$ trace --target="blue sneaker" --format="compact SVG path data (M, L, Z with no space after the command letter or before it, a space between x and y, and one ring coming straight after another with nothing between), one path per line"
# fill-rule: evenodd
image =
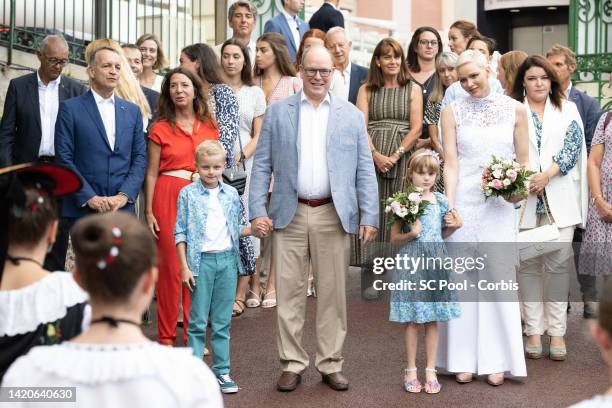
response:
M238 387L228 374L222 374L217 376L217 380L220 386L221 392L225 394L228 393L237 393L238 391Z

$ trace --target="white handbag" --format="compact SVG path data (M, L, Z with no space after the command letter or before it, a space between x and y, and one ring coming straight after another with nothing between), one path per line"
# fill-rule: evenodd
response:
M518 233L517 239L521 262L549 253L560 250L569 244L565 242L556 242L560 237L560 233L558 228L552 219L547 204L547 200L543 197L543 202L545 211L549 224L534 228L525 230ZM525 203L522 210L519 225L522 224L524 213L527 205Z

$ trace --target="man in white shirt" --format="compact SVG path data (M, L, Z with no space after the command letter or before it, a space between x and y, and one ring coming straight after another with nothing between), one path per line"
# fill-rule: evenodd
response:
M282 0L283 8L280 14L267 21L264 27L264 32L276 32L281 34L285 37L291 61L295 64L296 54L302 39L305 32L309 30L309 24L296 16L304 6L304 0Z
M134 211L134 203L144 180L146 164L146 146L144 137L142 116L137 106L116 96L114 90L118 84L121 65L121 58L117 51L107 47L102 47L92 53L87 70L90 80L91 88L89 92L60 104L55 131L56 161L72 169L83 178L83 189L63 201L62 216L73 223L80 217L96 212L105 212L117 210Z
M88 89L79 82L61 74L69 62L69 47L64 38L56 35L49 35L42 40L37 54L41 65L37 71L11 80L7 91L0 129L0 167L16 164L36 161L52 163L55 159L55 123L60 102L83 94ZM65 269L65 254L68 243L68 228L60 222L55 244L45 260L45 268L52 271Z
M330 91L333 94L355 104L360 86L364 83L367 78L368 70L366 67L351 63L350 58L352 43L343 27L333 27L326 33L325 45L332 56L333 63L335 68L333 82Z
M238 0L231 5L228 10L228 21L229 25L232 29L232 38L237 40L247 48L251 65L254 70L254 65L256 53L256 42L251 38L257 19L257 9L249 0ZM221 57L221 49L223 44L222 43L215 46L214 50L220 60Z
M303 91L271 105L266 112L252 171L249 198L249 213L256 236L266 236L273 227L272 241L276 279L277 317L279 327L277 341L283 371L277 383L278 391L294 391L301 380L301 374L309 365L308 356L301 344L305 316L308 267L312 265L318 295L316 324L317 352L315 365L324 382L336 391L346 390L350 386L342 371L342 352L346 329L346 305L345 282L349 259L349 234L358 234L364 243L372 241L376 235L378 224L378 189L363 116L357 108L340 98L329 94L333 73L332 61L328 51L320 46L313 46L304 53L300 70L304 84ZM272 172L274 184L269 208L266 208Z

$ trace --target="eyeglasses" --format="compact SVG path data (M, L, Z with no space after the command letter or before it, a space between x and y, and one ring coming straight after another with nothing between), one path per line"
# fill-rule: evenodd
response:
M321 78L327 78L332 73L332 69L320 68L302 68L305 73L309 78L313 78L316 76L317 72L320 74Z
M61 65L59 66L64 66L68 64L70 60L66 59L61 59L51 58L47 58L47 62L51 65L54 66Z
M418 41L418 44L424 47L428 46L428 45L432 47L437 47L439 44L440 43L436 40L428 40L422 39Z

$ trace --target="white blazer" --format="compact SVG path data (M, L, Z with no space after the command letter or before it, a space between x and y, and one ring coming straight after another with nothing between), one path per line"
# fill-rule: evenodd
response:
M581 229L586 222L588 206L587 155L585 140L583 135L581 150L576 165L565 175L560 174L552 178L550 182L545 188L549 210L556 224L560 228L576 225ZM548 169L553 163L553 156L562 149L567 129L572 121L576 121L584 133L582 121L576 106L573 102L564 99L562 103L562 112L553 106L549 98L546 103L543 120L541 146L540 152L538 153L536 133L527 98L525 100L528 116L529 138L529 169L539 172ZM537 196L530 193L523 206L526 206L520 227L521 229L534 228L537 221L536 212Z

